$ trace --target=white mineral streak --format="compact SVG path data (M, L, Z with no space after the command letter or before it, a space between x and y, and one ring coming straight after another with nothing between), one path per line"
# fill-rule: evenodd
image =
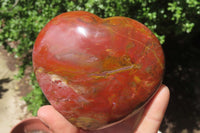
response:
M67 81L66 79L62 78L62 77L55 74L50 74L51 80L52 81L54 82L59 81L57 85L61 87L64 86L68 86Z

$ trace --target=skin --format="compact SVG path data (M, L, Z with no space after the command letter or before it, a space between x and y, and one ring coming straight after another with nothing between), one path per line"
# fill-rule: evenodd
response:
M114 133L112 132L119 133L155 133L157 132L159 128L165 113L169 101L170 95L170 93L168 87L164 85L162 85L158 90L157 92L148 104L135 115L118 124L101 130L95 131L83 131L79 129L74 126L69 122L59 113L50 105L48 105L41 107L38 111L38 116L40 119L42 121L48 126L53 133Z

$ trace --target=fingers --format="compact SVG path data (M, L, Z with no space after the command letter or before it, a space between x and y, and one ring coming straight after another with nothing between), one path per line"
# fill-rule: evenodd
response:
M170 95L168 87L164 86L161 86L159 90L150 102L145 109L144 115L143 118L136 131L136 133L155 133L157 132L159 128L165 113L169 100Z
M38 111L38 116L41 120L42 121L54 132L52 133L79 133L79 129L74 126L69 122L59 113L50 105L48 105L41 107Z

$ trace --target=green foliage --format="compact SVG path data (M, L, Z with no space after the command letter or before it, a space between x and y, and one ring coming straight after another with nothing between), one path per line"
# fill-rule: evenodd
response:
M48 104L49 104L42 92L36 80L34 73L33 73L30 75L31 79L31 83L33 90L25 97L22 98L26 101L26 102L28 106L28 110L31 111L34 116L38 115L37 114L38 109L42 106Z
M22 62L19 73L15 78L22 78L27 65L32 65L31 57L33 45L36 38L39 32L45 25L49 21L54 17L64 12L70 11L81 10L87 11L95 14L103 18L107 17L116 16L123 16L132 18L137 20L141 22L151 29L159 39L162 45L165 41L165 37L172 34L176 35L187 34L191 33L195 26L195 25L199 24L200 17L200 4L199 0L171 0L167 1L159 0L14 0L0 0L0 45L2 45L10 52L14 53L16 58L20 58ZM24 98L28 105L30 110L35 114L37 108L45 103L44 97L38 85L35 81L34 75L31 75L33 88L33 91Z
M190 33L195 25L195 17L198 18L199 18L200 12L200 1L194 0L187 0L185 1L181 0L178 0L168 3L168 7L167 10L171 12L171 20L175 22L175 24L179 25L181 26L181 30L177 33L179 33L183 32Z

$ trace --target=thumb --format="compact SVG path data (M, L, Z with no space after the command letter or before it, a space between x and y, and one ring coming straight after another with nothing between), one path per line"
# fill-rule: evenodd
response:
M40 120L44 122L50 129L54 133L79 133L79 129L74 126L69 122L58 112L50 105L45 105L47 106L44 106L39 109L37 114Z

